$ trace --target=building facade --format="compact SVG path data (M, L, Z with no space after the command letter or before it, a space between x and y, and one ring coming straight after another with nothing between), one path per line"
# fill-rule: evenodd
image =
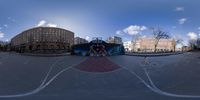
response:
M9 42L5 41L0 41L0 52L3 51L9 51Z
M74 33L70 31L64 29L52 27L37 27L35 28L29 29L17 35L13 38L11 39L11 43L10 43L12 52L13 51L22 52L26 52L43 53L60 53L69 51L71 46L74 44Z
M131 52L133 49L133 45L132 41L127 41L123 43L124 48L126 52Z
M74 55L89 56L106 56L119 55L123 55L125 53L124 50L124 46L121 44L108 43L102 40L100 39L102 38L97 38L93 40L88 43L75 45L72 46L72 52L70 52Z
M154 52L155 50L155 48L157 52L170 52L175 50L176 43L174 39L160 39L158 43L156 48L155 47L156 41L154 38L141 38L139 39L134 42L133 43L133 51L140 52Z
M74 43L75 45L80 44L88 43L88 41L86 39L78 37L75 37L74 39Z
M120 44L124 44L122 42L122 38L121 37L113 36L114 37L109 37L107 40L108 43Z

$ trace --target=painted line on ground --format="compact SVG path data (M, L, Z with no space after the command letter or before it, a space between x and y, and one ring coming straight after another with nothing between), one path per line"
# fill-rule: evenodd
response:
M86 60L86 58L84 59L77 64L72 65L62 70L56 74L50 79L49 80L48 82L47 79L49 76L52 70L59 61L57 61L53 64L52 65L51 67L45 76L42 82L39 86L40 87L38 87L35 89L25 93L16 94L10 95L0 95L0 98L11 98L22 97L32 95L37 93L41 91L45 88L51 83L60 75L64 72L77 65L81 63ZM64 57L63 58L64 60Z
M135 76L148 88L152 91L158 94L171 97L184 98L200 98L200 95L187 95L177 94L166 92L158 88L154 83L148 73L146 69L146 68L143 67L142 69L144 70L145 76L146 74L148 81L151 83L149 84L141 77L137 74L135 74L137 73L133 71L128 69L129 68L124 67L120 65L118 66L120 66L126 70L128 71ZM146 60L148 59L143 59ZM145 60L144 62L146 62Z

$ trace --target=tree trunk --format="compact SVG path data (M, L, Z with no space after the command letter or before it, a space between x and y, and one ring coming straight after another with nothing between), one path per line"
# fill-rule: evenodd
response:
M158 45L155 45L154 52L158 51L156 50L157 46Z
M174 51L175 53L176 46L174 46Z

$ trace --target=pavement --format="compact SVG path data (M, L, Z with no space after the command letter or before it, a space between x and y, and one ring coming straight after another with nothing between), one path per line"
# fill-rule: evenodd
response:
M21 55L28 56L35 56L46 57L50 57L63 56L68 56L72 54L68 52L67 53L63 53L53 54L47 54L33 53L21 53Z
M148 58L133 56L128 56L124 55L120 56L98 57L65 56L49 57L27 56L17 54L13 53L0 53L0 100L199 100L200 98L200 74L199 76L200 68L200 52L189 52L183 54L166 56L152 57L146 57Z
M175 55L182 54L185 52L168 52L164 53L127 53L124 55L131 56L136 56L147 57L151 57L162 56L166 56Z

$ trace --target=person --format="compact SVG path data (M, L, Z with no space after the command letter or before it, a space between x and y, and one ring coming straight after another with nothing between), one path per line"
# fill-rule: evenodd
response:
M142 61L142 65L146 66L150 64L147 56L144 56L144 60Z

